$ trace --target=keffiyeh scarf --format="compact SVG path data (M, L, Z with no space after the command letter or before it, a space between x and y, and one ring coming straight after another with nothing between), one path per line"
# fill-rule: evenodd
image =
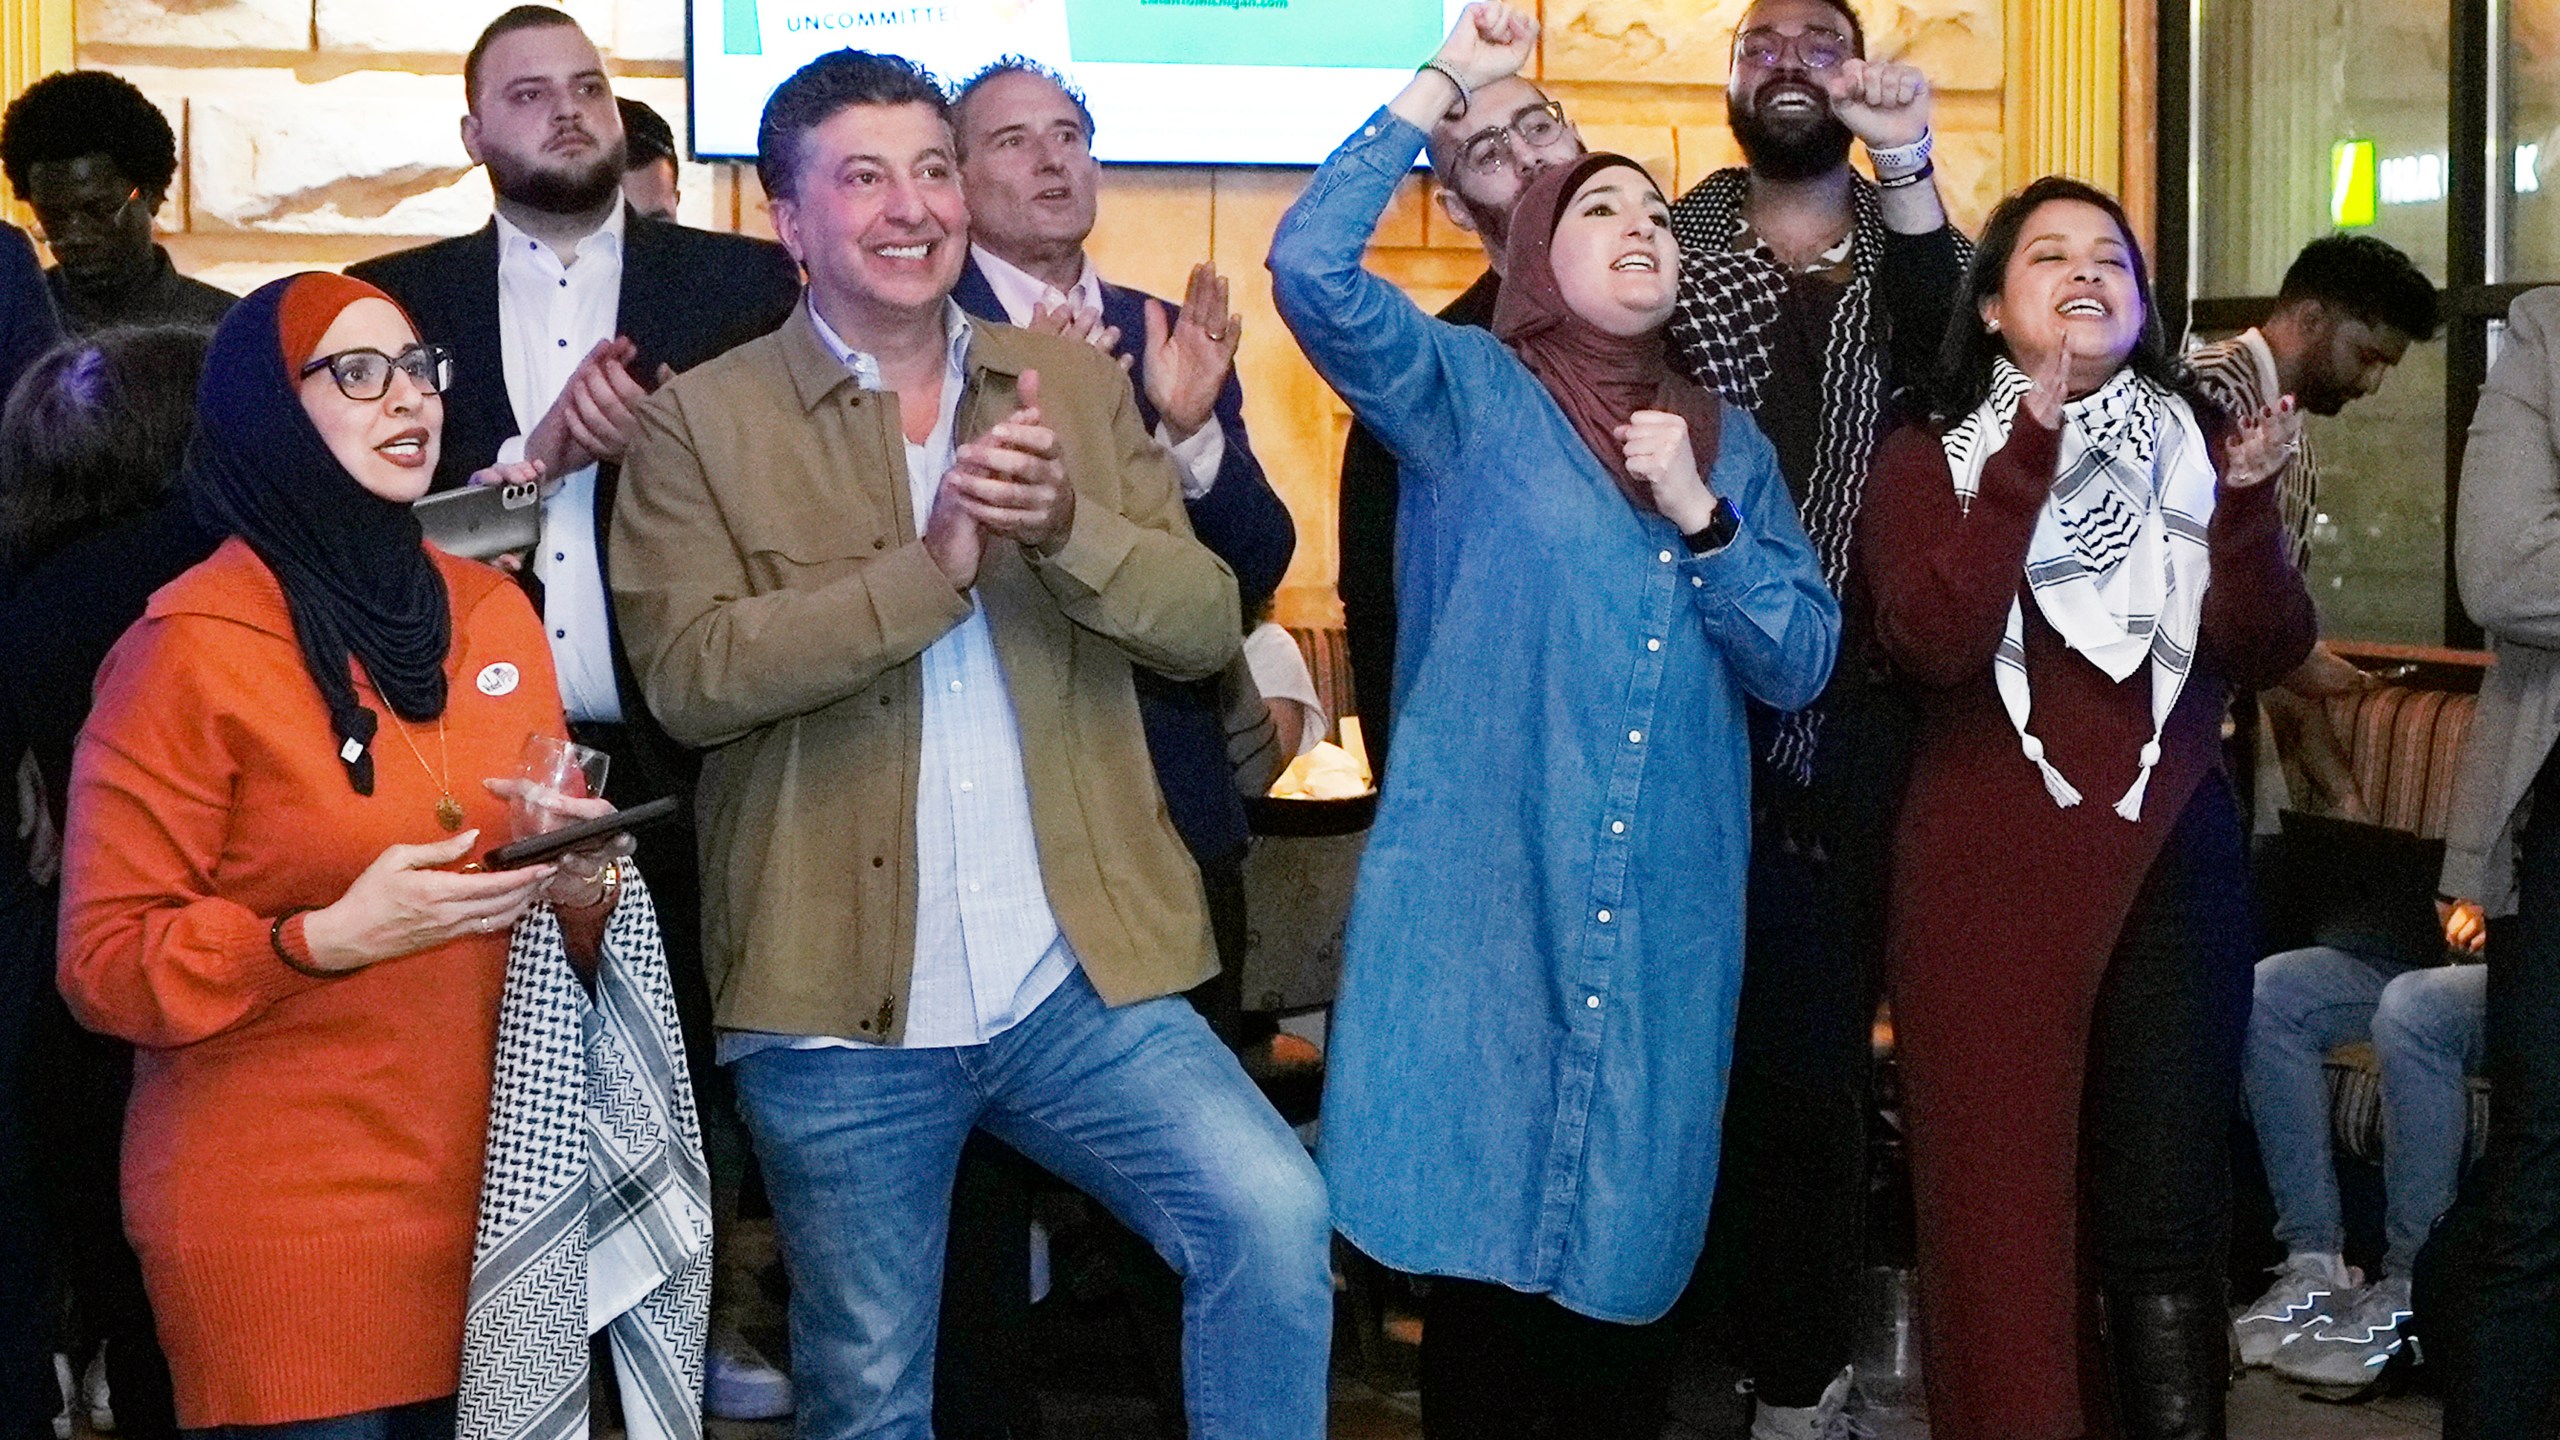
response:
M2160 736L2191 668L2209 570L2208 531L2218 481L2205 440L2188 406L2177 396L2126 369L2096 391L2066 405L2054 482L2036 521L2026 560L2026 578L2040 611L2066 644L2119 683L2150 660L2152 732L2141 752L2137 778L2113 808L2127 821L2138 820L2149 780L2161 756ZM1969 511L1988 460L2005 446L2019 405L2033 387L2028 377L2004 359L1996 362L1990 396L1942 440L1960 505ZM2082 799L2031 731L2022 603L2013 599L1995 661L1995 680L2004 708L2056 805L2069 809Z
M467 1312L457 1440L581 1440L589 1433L589 1336L608 1330L630 1440L699 1440L710 1276L710 1205L698 1124L671 984L652 904L635 868L625 861L625 882L608 926L592 999L570 966L558 920L547 905L530 911L515 929L502 1008L485 1173Z
M1851 265L1854 277L1837 304L1827 336L1820 379L1822 423L1814 464L1799 505L1800 519L1834 594L1846 594L1856 521L1888 390L1884 337L1877 317L1876 282L1883 260L1885 229L1878 192L1863 177L1852 177ZM1712 175L1684 195L1672 209L1672 227L1682 249L1682 282L1671 328L1672 346L1697 381L1745 410L1757 413L1772 375L1773 336L1791 277L1768 255L1735 252L1733 243L1749 188L1749 172L1737 166ZM1785 717L1769 747L1772 764L1802 785L1811 779L1820 712L1810 709Z

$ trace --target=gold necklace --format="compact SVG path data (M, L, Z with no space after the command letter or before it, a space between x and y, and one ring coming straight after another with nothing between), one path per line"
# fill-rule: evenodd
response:
M451 790L449 780L449 754L446 747L445 723L441 713L436 717L440 760L445 762L441 769L428 767L422 752L401 719L386 705L384 709L422 767L438 787L439 797L435 807L435 817L440 827L449 834L460 830L466 817L463 807Z

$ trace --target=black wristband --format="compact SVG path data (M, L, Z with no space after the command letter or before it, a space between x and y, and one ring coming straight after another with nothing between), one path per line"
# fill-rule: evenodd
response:
M295 917L309 913L312 907L293 907L275 917L270 926L269 937L272 950L281 962L297 973L317 979L337 979L348 973L321 969L297 959L283 942L281 932L283 925Z
M1875 182L1879 190L1894 190L1914 186L1930 180L1934 174L1934 161L1926 162L1917 170L1889 179L1880 179Z
M1709 523L1698 532L1682 534L1691 555L1702 555L1720 550L1735 540L1740 528L1740 516L1728 500L1719 497Z

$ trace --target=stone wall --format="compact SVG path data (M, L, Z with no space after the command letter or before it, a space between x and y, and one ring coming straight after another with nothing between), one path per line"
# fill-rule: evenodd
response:
M387 3L383 0L78 0L78 60L127 75L167 111L182 140L182 177L159 221L182 268L236 290L298 268L331 267L484 223L490 194L460 148L461 60L478 31L508 0ZM1272 310L1262 261L1277 217L1304 184L1304 170L1251 168L1109 169L1094 250L1103 272L1124 283L1176 294L1190 264L1209 256L1232 278L1247 325L1241 364L1255 446L1300 524L1299 554L1279 604L1284 621L1318 624L1335 616L1334 482L1346 414L1295 351ZM1737 158L1725 126L1722 93L1728 35L1746 0L1544 0L1541 81L1570 108L1591 144L1637 156L1668 184L1683 187ZM1860 6L1875 52L1919 63L1940 89L1938 162L1942 184L1961 224L1976 225L2000 192L2002 169L2003 0L1870 0ZM684 0L566 0L607 56L619 90L654 105L683 133ZM1376 266L1433 308L1469 284L1482 265L1473 237L1441 221L1414 183L1390 212L1374 250ZM769 234L753 174L744 167L685 165L682 219L691 224Z

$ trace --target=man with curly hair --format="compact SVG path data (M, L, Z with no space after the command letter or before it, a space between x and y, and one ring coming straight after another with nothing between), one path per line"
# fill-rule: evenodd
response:
M79 70L52 75L34 84L0 115L0 167L15 194L30 205L55 263L46 278L68 329L79 335L116 325L179 324L212 327L237 298L226 291L180 275L154 236L152 218L166 199L178 165L174 134L161 112L132 84L107 72Z

